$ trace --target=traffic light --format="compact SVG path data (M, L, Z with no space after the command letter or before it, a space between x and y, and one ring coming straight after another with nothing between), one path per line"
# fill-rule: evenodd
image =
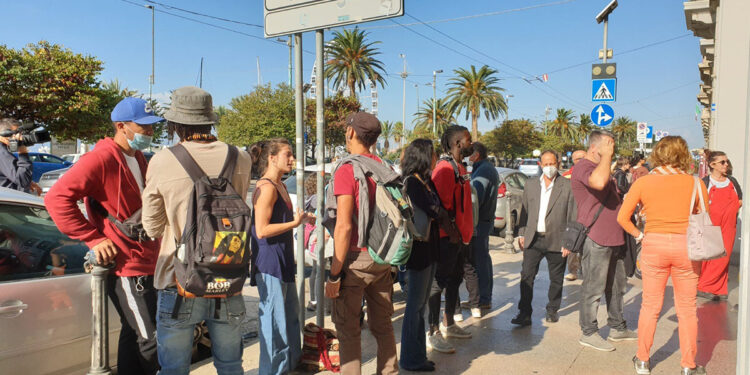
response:
M599 64L592 64L592 79L616 78L616 63L601 63Z

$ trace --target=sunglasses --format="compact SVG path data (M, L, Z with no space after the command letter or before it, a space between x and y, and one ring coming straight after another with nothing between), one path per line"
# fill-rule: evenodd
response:
M720 161L716 161L713 163L724 165L728 164L729 161L727 160L722 160Z

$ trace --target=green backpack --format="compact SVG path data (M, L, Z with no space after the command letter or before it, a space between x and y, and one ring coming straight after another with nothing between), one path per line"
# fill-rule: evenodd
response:
M408 200L403 195L403 183L400 175L396 173L387 165L365 156L359 155L350 155L341 161L334 171L334 175L340 166L348 163L352 165L355 179L359 185L360 204L357 216L358 220L359 246L367 248L370 255L376 263L396 266L405 265L410 256L414 237L413 210ZM326 200L323 224L330 233L334 233L336 218L336 200L333 185L333 178L326 189ZM375 203L370 211L366 177L372 178L376 182Z

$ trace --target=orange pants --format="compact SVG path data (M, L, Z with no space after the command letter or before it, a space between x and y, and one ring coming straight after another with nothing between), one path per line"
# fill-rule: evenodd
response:
M687 251L686 234L670 234L648 233L644 238L641 253L642 282L643 287L641 307L638 326L638 349L637 356L640 360L647 361L650 357L650 351L653 344L657 322L662 309L664 293L668 279L671 275L674 291L675 306L678 320L680 349L681 353L681 367L694 368L697 348L697 336L698 324L696 312L696 299L697 285L701 267L700 262L693 262L688 257Z

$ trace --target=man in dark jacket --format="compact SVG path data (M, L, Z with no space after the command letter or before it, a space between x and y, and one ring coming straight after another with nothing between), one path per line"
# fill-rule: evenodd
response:
M517 325L525 326L531 324L533 289L534 281L542 259L547 258L550 283L548 294L549 301L546 308L546 321L552 323L559 321L558 311L561 305L564 271L569 250L562 247L562 234L568 221L576 220L576 205L571 189L570 180L560 177L558 173L559 159L554 151L549 150L542 153L540 158L543 173L539 180L532 178L527 180L522 198L522 209L520 217L519 242L524 251L520 287L521 296L519 304L519 313L511 322Z
M496 169L487 159L487 148L481 142L473 142L474 153L470 158L473 163L471 177L471 182L477 194L478 216L474 221L475 225L473 243L473 262L477 274L479 290L479 309L490 309L493 283L493 273L492 262L489 252L489 237L494 225L495 214L497 203L497 193L499 185L499 175Z
M32 183L32 163L29 157L27 146L18 146L18 157L12 154L8 148L9 142L14 139L19 141L21 134L16 134L10 137L4 137L0 136L0 187L23 191L27 191ZM20 125L18 121L10 118L2 118L0 121L0 133L7 131L15 131Z
M115 134L113 138L105 138L97 143L94 150L84 155L50 190L45 198L45 204L51 216L61 231L70 237L85 242L96 254L97 262L105 265L115 261L115 267L107 282L108 294L120 316L122 325L118 348L118 374L155 374L159 368L156 347L156 317L157 295L153 285L153 276L159 249L159 241L130 238L116 225L115 221L123 222L142 208L141 195L144 185L147 162L141 151L150 145L153 132L152 125L164 119L155 116L145 100L129 96L116 105L111 115ZM88 219L79 210L77 202L84 198Z

